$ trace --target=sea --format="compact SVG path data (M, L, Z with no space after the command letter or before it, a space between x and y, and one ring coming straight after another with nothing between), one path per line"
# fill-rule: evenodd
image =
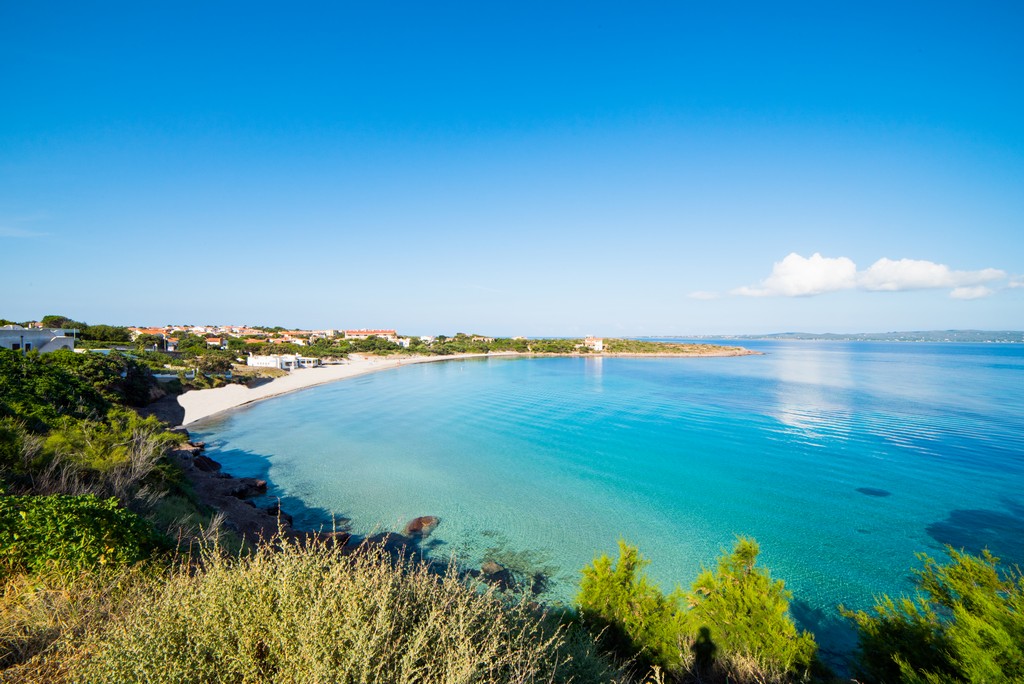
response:
M414 516L437 515L441 523L422 545L427 556L473 569L491 559L532 580L542 602L572 604L582 568L600 554L616 555L619 539L637 546L649 563L645 572L665 590L685 589L742 535L756 539L762 549L758 562L792 592L791 613L801 626L814 631L826 660L840 664L855 647L855 634L836 608L868 609L879 595L912 595L920 553L943 559L947 545L972 552L988 549L1007 565L1024 564L1024 345L810 341L743 341L760 355L718 358L555 357L471 359L406 366L285 395L211 418L189 427L230 474L268 479L267 503L279 499L301 528L347 525L358 536L400 531Z

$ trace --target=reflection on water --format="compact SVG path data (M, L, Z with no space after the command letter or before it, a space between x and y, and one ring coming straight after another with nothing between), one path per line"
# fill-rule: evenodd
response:
M842 434L841 426L836 420L837 416L843 416L850 411L850 407L844 400L849 396L845 390L853 385L849 356L814 347L783 350L777 353L771 367L777 381L775 417L784 424L804 431L810 436L817 437L829 432Z
M602 385L604 370L604 357L584 357L584 373L589 379L594 380L599 389Z

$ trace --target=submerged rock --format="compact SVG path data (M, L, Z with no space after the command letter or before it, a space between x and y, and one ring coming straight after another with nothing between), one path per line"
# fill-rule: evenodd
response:
M481 579L490 584L504 590L511 590L517 588L518 584L512 572L502 565L494 561L489 561L484 562L481 566Z
M891 492L883 489L870 487L858 487L856 491L867 496L878 497L886 497L891 496Z
M440 522L439 518L435 516L421 516L411 520L405 527L404 532L405 536L424 538L430 535Z
M497 574L506 570L503 565L493 561L485 561L481 566L481 571L488 576Z

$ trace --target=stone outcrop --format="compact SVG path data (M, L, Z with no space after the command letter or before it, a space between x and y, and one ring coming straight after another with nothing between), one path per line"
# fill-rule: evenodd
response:
M430 535L440 522L439 518L435 516L420 516L412 520L405 526L404 533L407 536L417 538L424 538Z
M481 578L486 582L504 590L513 589L517 587L517 583L512 572L497 562L490 560L484 562L481 566Z

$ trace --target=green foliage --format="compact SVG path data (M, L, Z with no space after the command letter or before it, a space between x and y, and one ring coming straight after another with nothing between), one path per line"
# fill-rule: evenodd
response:
M164 339L160 336L148 333L144 333L139 335L135 338L134 343L138 349L142 350L155 348L159 350L165 348Z
M196 357L193 362L198 371L205 374L224 374L231 370L234 360L234 354L225 351L216 350Z
M385 338L371 335L365 339L357 339L345 340L348 344L348 350L352 352L369 353L391 353L403 351L402 346Z
M924 554L919 555L925 567L914 571L919 592L915 599L903 598L896 601L885 595L879 600L871 613L840 610L855 623L859 631L858 667L860 676L866 681L895 683L984 682L994 684L1024 681L1024 578L1018 570L1001 573L997 559L985 550L980 557L947 548L951 563L943 565Z
M64 351L41 355L32 354L24 355L0 348L0 417L13 417L24 421L31 430L40 432L63 416L82 418L105 414L112 404L109 395L94 385L95 378L80 377L78 373L79 365L72 357L88 355ZM116 373L110 377L111 383L121 379ZM87 358L81 366L89 364ZM106 385L105 379L98 384Z
M585 353L589 353L589 349L579 346L583 344L583 339L540 339L529 341L529 351L536 353L546 353L569 354L576 352Z
M688 355L718 353L730 353L743 351L741 347L732 347L700 343L694 344L669 343L627 339L610 338L605 340L604 348L606 352L612 353L635 354L673 354Z
M131 332L125 327L106 325L84 325L80 330L80 338L84 340L101 341L119 343L127 343L131 342Z
M42 452L43 438L30 432L23 421L15 418L0 418L0 489L0 493L6 491L12 483L23 480L31 474L45 459L41 456Z
M133 411L113 408L107 415L105 421L68 421L51 431L44 443L45 452L86 469L103 473L130 463L134 454L145 446L149 451L161 453L180 440L182 436L166 431L164 425L154 417L143 418Z
M72 570L101 565L115 565L133 563L148 558L164 545L150 525L133 513L119 507L116 499L101 500L93 496L56 496L0 496L0 568L7 572L27 571L33 574L49 567Z
M201 355L205 353L209 350L209 346L206 342L206 338L190 333L184 333L179 335L178 340L177 350L183 353L187 356Z
M154 383L150 370L134 358L117 352L103 353L76 353L69 350L62 350L51 353L40 355L39 360L42 364L61 368L69 374L88 383L110 403L142 406L148 403L150 390Z
M61 315L47 315L42 318L40 322L44 328L55 328L82 329L86 327L86 324Z
M732 552L720 557L716 573L706 569L698 576L687 599L690 607L686 615L687 633L696 637L695 655L699 661L719 651L757 661L763 671L799 674L809 671L815 656L816 644L811 633L798 631L788 611L791 596L781 580L773 580L767 570L755 566L760 547L753 539L740 537Z
M638 549L619 540L619 560L614 564L607 555L602 555L583 571L577 602L583 621L596 633L603 633L606 643L621 655L629 657L639 654L647 662L673 668L680 664L680 645L681 627L679 619L679 601L676 595L665 597L658 587L650 583L642 570L649 562L640 555Z
M678 590L667 596L649 582L641 570L647 563L635 548L620 540L617 564L604 555L585 568L577 601L583 622L602 635L620 655L664 668L669 674L680 677L687 673L701 681L730 681L785 682L809 680L816 665L816 645L810 633L798 631L788 613L790 595L781 581L772 580L768 572L755 566L759 548L753 539L739 538L733 551L720 558L717 571L704 570L685 599Z

